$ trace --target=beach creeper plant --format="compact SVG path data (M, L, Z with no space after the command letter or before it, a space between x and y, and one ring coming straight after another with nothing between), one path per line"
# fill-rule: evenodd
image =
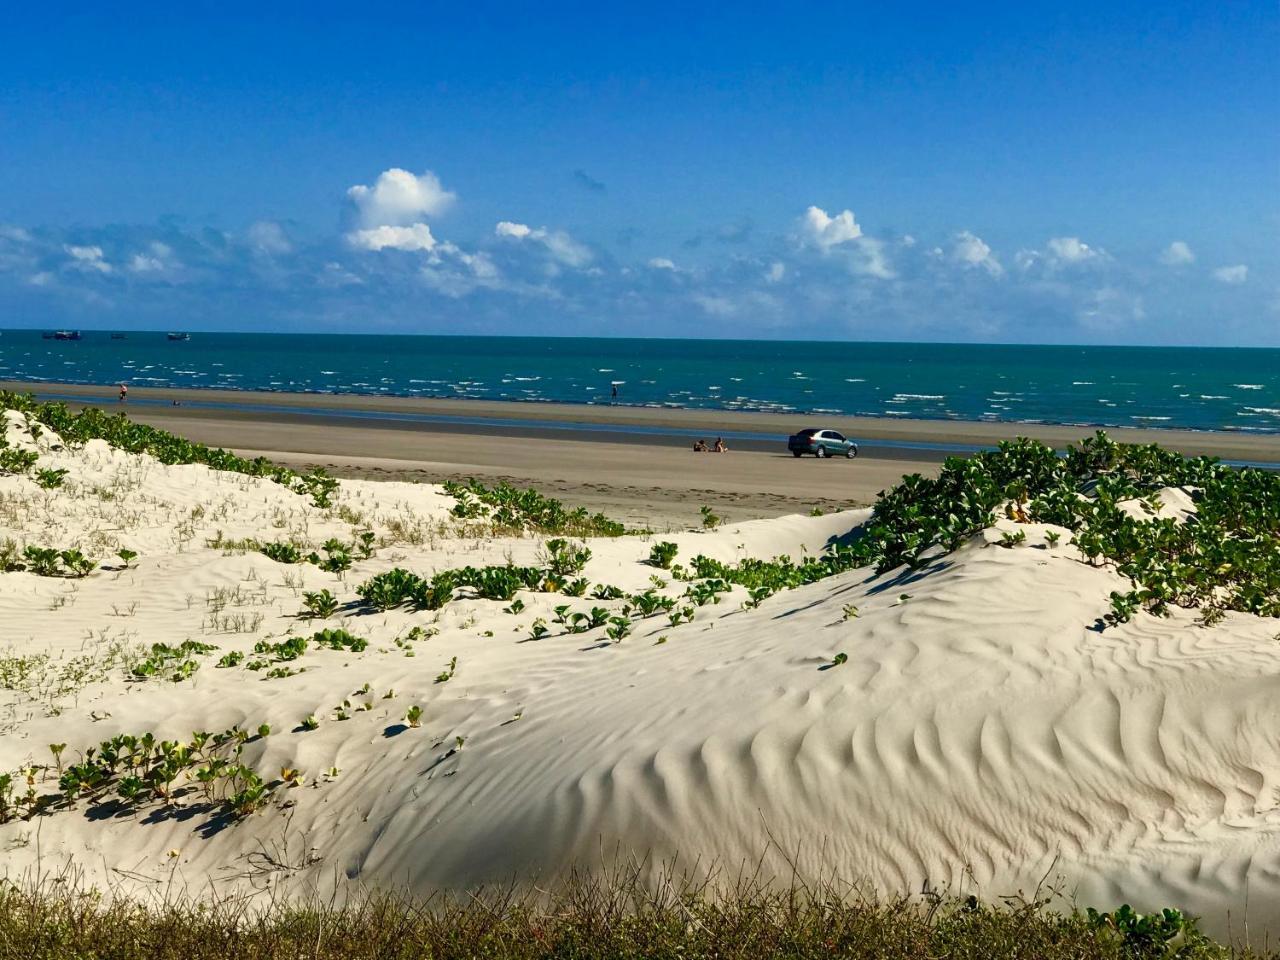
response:
M84 578L97 567L97 562L87 557L78 549L59 550L28 543L19 555L12 541L0 542L0 572L26 571L38 576L55 577Z
M40 469L35 471L32 479L39 486L45 489L53 489L62 487L63 482L69 471L63 467L58 469Z
M647 562L650 565L665 570L669 570L678 552L677 543L663 541L652 545Z
M572 536L620 536L626 533L625 527L599 513L591 514L583 508L567 509L560 501L546 497L534 490L516 488L504 482L490 488L473 479L464 484L449 481L442 485L445 493L457 501L452 511L453 516L466 520L486 519L502 530Z
M309 619L327 619L336 613L340 603L328 589L312 592L303 592L303 615Z
M235 818L249 815L268 799L271 785L239 759L249 733L237 727L218 733L195 731L187 742L160 740L152 734L119 734L81 752L79 762L63 763L65 744L52 745L58 769L30 767L23 772L28 787L25 796L16 800L0 798L0 822L18 816L30 816L73 807L82 799L98 805L112 799L126 813L157 801L168 806L191 792L199 796L210 811L220 808ZM38 784L56 777L56 791L41 792Z
M554 538L546 541L543 546L543 554L540 558L547 570L557 577L566 578L581 573L591 557L591 550L584 545L574 544L562 538Z
M92 439L100 439L117 448L134 453L146 453L166 464L202 464L214 470L235 472L271 480L299 494L309 496L317 507L330 507L339 482L319 468L305 475L274 464L264 458L247 459L225 450L212 448L130 420L123 413L109 414L96 407L87 407L74 414L61 402L38 402L32 395L0 390L0 410L15 410L24 414L29 423L41 425L57 433L68 446L77 447ZM22 456L5 458L5 444L0 444L0 471L23 472L36 462L36 455L27 451L11 451Z
M1100 431L1060 455L1046 445L1026 439L1001 442L996 449L965 458L949 457L936 478L910 475L878 497L871 517L853 543L832 545L823 555L796 562L787 557L727 564L699 555L681 575L687 579L716 579L750 588L790 589L856 568L871 566L880 574L901 566L917 570L969 542L1011 508L1014 519L1068 528L1083 560L1096 566L1110 565L1131 581L1133 589L1112 600L1108 623L1122 623L1140 610L1159 615L1172 606L1200 609L1202 622L1213 623L1230 610L1280 617L1280 474L1252 468L1229 468L1213 458L1187 458L1154 445L1119 445ZM1136 518L1120 506L1125 502L1145 499L1168 486L1189 491L1197 509L1185 522L1149 514Z

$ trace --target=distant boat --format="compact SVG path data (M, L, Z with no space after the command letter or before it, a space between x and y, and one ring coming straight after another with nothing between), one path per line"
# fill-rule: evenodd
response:
M189 333L181 333L171 332L167 334L167 339L170 341L188 341L192 338Z
M78 331L72 331L60 330L52 333L51 338L55 340L64 341L77 341L81 340L81 333Z

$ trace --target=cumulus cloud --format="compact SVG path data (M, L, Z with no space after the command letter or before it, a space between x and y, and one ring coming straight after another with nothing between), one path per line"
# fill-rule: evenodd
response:
M129 259L128 268L131 272L140 274L157 273L163 272L172 265L172 249L167 245L158 241L153 241L148 247L146 252L137 252Z
M273 221L264 220L256 222L250 226L247 232L248 240L253 247L260 252L273 255L286 254L292 251L293 247L285 231L281 225Z
M817 206L810 206L801 219L801 237L806 244L819 250L825 255L838 252L847 257L845 261L852 273L884 279L891 279L896 275L885 254L885 245L882 241L865 236L852 211L847 209L833 216Z
M660 257L655 257L648 260L648 266L653 269L658 270L674 271L677 269L675 263L668 258Z
M139 253L134 255L130 260L129 264L129 268L132 272L139 273L158 272L164 270L164 264L160 259L144 254Z
M356 230L348 234L348 240L353 246L372 251L380 251L388 249L407 251L432 251L438 244L427 224L419 222L408 226L398 226L384 225L372 228Z
M877 239L866 237L859 237L856 242L857 255L852 262L852 268L855 273L880 279L893 279L896 275L885 254L885 246L883 242Z
M402 226L414 224L424 218L440 214L457 199L453 193L445 190L438 177L430 170L417 175L400 168L392 168L383 172L372 187L361 185L352 186L347 192L357 211L362 227L369 228L387 225Z
M951 256L967 268L979 268L985 270L993 277L1002 275L1004 271L1002 266L992 252L990 246L972 232L965 230L955 236Z
M809 206L802 219L802 229L807 240L825 252L836 246L856 239L862 236L861 227L856 223L853 212L847 209L833 217L824 210L816 206Z
M1054 237L1047 241L1044 250L1026 249L1018 251L1014 258L1016 264L1024 271L1039 267L1048 272L1054 272L1066 268L1100 265L1111 259L1104 249L1094 247L1074 236Z
M82 270L107 274L113 271L113 266L104 259L104 250L98 245L73 245L67 244L62 248L72 259L72 266Z
M551 231L544 227L532 228L525 224L508 221L500 221L495 226L495 236L522 242L531 242L541 246L558 262L570 267L582 267L591 262L593 256L589 248L575 240L563 231Z
M1220 282L1230 285L1239 285L1245 283L1248 277L1248 265L1240 265L1224 266L1213 270L1213 277Z
M1194 262L1195 256L1188 243L1178 240L1170 243L1162 253L1160 258L1162 263L1172 266L1186 265Z
M1077 237L1059 237L1050 239L1046 245L1052 257L1059 262L1070 264L1081 263L1106 257L1105 251L1091 247Z
M495 235L502 237L509 237L518 239L522 239L530 236L533 232L530 227L524 224L507 221L500 221L495 226Z

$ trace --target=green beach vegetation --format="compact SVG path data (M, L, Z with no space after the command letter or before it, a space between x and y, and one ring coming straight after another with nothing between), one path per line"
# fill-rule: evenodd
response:
M362 891L349 898L194 898L175 895L143 902L98 894L64 882L0 887L0 957L30 960L147 960L161 956L190 960L304 957L322 960L490 957L499 960L650 958L654 960L725 960L848 958L924 960L941 957L981 960L1259 960L1276 954L1222 945L1204 935L1193 920L1172 909L1144 915L1125 907L1106 913L1056 910L1047 901L1012 898L1003 905L985 905L971 897L877 900L851 894L843 885L777 888L753 879L740 880L721 893L711 883L669 879L648 885L627 871L616 870L605 876L583 873L536 891L506 887L423 901L383 891Z
M265 458L248 459L219 448L212 448L153 427L137 423L120 413L109 414L97 407L87 407L74 413L62 402L38 402L32 395L0 390L0 411L11 410L22 414L28 423L52 430L67 444L76 447L96 438L127 452L148 454L165 464L202 464L212 469L267 478L297 493L310 497L317 506L330 507L338 481L320 469L304 474L274 464ZM15 449L0 435L0 472L24 473L37 461L36 453Z

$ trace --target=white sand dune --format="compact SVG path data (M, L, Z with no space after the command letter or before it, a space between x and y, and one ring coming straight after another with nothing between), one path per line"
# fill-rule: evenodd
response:
M292 889L350 880L427 892L519 878L544 880L621 856L780 876L841 877L887 893L917 893L924 885L993 897L1053 884L1078 905L1179 906L1203 917L1210 931L1248 925L1280 932L1280 651L1276 622L1237 613L1206 629L1186 610L1098 631L1109 592L1126 584L1114 572L1081 564L1067 534L1051 549L1040 525L1025 525L1027 544L1004 550L994 530L924 572L853 573L774 596L748 611L740 588L678 627L651 617L619 644L594 631L527 642L531 622L564 602L585 610L597 602L529 592L515 616L500 602L461 599L436 612L342 613L327 622L299 620L300 591L327 587L346 601L367 576L399 565L422 573L465 564L534 562L541 540L458 536L447 496L426 485L345 481L329 511L268 481L160 463L92 443L80 452L59 451L43 436L40 466L69 469L64 488L43 491L27 477L0 478L0 537L109 557L121 545L141 554L132 569L102 569L79 581L0 573L0 656L8 658L0 711L0 770L49 761L47 743L68 742L67 757L120 731L184 738L194 730L271 724L273 734L247 744L245 759L267 774L287 765L307 772L307 786L277 790L270 806L223 830L208 830L209 816L151 809L140 816L98 818L86 806L0 827L8 874L75 863L91 881L141 893L157 884ZM816 552L866 518L860 512L751 522L725 529L672 535L686 561L698 552L725 560ZM379 535L378 553L341 576L207 544L210 539L350 539L355 523ZM213 666L219 654L338 624L371 642L363 653L308 650L299 675L266 681L250 670ZM127 681L120 648L192 638L220 646L188 681ZM588 579L637 591L651 583L646 538L592 539ZM14 681L14 658L50 654L40 683ZM332 712L344 698L373 705L342 722ZM420 729L400 723L409 704L424 707ZM453 656L457 673L445 684L434 679ZM320 729L295 732L299 720L314 712ZM426 639L406 640L414 625L437 630Z

